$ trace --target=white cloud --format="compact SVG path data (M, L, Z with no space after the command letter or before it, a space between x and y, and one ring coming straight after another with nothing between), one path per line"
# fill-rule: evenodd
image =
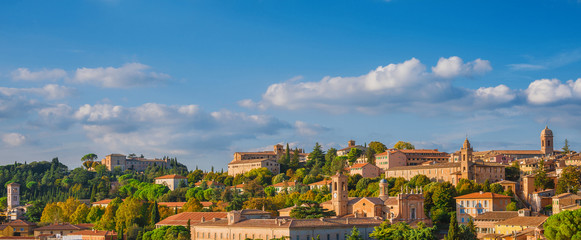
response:
M294 127L298 133L298 134L308 136L314 136L330 130L331 129L322 126L318 124L311 124L301 121L295 121Z
M19 96L29 94L40 96L44 97L48 99L58 99L66 97L72 95L75 91L72 89L67 87L54 84L48 84L41 88L14 88L0 87L0 93L9 96Z
M542 79L534 81L530 84L526 90L527 99L530 103L537 104L544 104L551 103L571 98L573 96L572 87L572 81L570 81L570 84L563 84L557 79Z
M483 74L492 70L492 68L488 60L477 59L471 62L465 63L463 61L460 57L454 56L448 58L440 58L436 66L432 67L432 71L436 76L444 78L453 78L459 76L465 76L470 77L470 76Z
M166 74L149 71L150 67L140 63L128 63L118 68L110 67L102 68L104 67L94 68L80 68L76 70L72 81L80 83L84 83L91 84L108 88L122 88L139 86L152 85L163 82L170 78L170 76Z
M535 70L546 69L546 66L533 64L508 64L509 67L514 70Z
M66 78L67 74L65 70L61 69L43 69L35 72L31 71L27 68L18 68L11 73L12 79L18 81L40 81L47 80L51 81L60 80Z
M21 145L25 143L27 138L23 135L18 133L7 133L2 135L2 141L6 144L12 147L20 146Z
M455 99L462 99L475 91L452 87L452 78L460 76L472 76L490 71L491 67L488 61L479 59L466 63L458 57L441 58L431 72L426 71L426 67L419 60L414 58L400 63L381 66L364 75L353 77L325 77L317 82L305 82L289 81L270 85L262 96L261 101L257 102L247 99L239 101L239 105L246 107L257 107L262 109L271 108L280 108L293 110L300 109L319 109L335 113L346 113L354 110L368 113L378 111L392 110L413 105L417 103L422 104L427 103L432 104L444 102ZM480 94L486 94L484 88Z
M476 90L474 94L477 101L481 101L493 103L505 103L514 100L517 96L515 92L505 85L502 84L495 87L482 87Z

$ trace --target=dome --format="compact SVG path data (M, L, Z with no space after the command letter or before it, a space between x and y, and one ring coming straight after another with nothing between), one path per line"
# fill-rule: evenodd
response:
M542 136L553 136L552 130L548 129L548 126L546 126L545 129L542 130L541 135Z
M387 183L387 180L386 179L382 179L378 182L381 183Z

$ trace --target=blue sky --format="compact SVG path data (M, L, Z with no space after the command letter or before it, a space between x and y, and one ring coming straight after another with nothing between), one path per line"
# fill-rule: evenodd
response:
M360 143L378 141L391 145L400 140L410 141L419 148L436 148L449 152L458 150L467 135L476 149L539 149L539 132L547 124L554 130L557 147L567 138L574 149L579 150L581 142L578 138L581 127L581 2L577 1L317 1L133 1L115 0L25 1L8 0L0 2L0 138L1 164L57 158L73 167L79 166L81 155L92 152L102 157L111 153L141 153L148 157L174 156L192 168L226 167L235 151L271 149L272 144L287 142L310 151L316 141L327 147L344 147L350 138Z

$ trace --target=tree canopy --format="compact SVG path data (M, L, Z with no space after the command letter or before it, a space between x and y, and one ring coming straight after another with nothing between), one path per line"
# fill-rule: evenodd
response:
M408 142L400 141L398 141L394 146L395 149L415 149L415 146Z

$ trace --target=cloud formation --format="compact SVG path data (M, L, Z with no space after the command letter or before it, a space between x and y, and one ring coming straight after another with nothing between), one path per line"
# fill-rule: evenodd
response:
M11 73L12 79L16 81L54 81L66 78L67 74L65 70L61 69L43 69L35 72L31 71L27 68L18 68Z
M23 135L18 133L5 133L7 134L2 134L1 137L3 143L8 145L12 147L16 147L21 145L25 143L27 138Z
M72 80L74 82L91 84L108 88L123 88L139 86L152 85L162 82L170 78L167 74L150 71L150 67L140 63L128 63L118 68L110 67L102 68L104 67L94 68L81 68L77 69Z
M529 85L525 91L527 99L530 103L538 105L541 104L548 104L562 101L567 100L577 100L581 99L581 77L575 81L570 80L565 84L561 83L561 81L557 79L544 79L536 80Z
M490 63L486 60L477 59L466 63L459 57L451 57L449 58L441 58L431 72L427 71L425 66L417 59L413 58L403 62L379 67L364 75L353 77L326 77L317 82L301 82L291 81L273 84L269 86L259 102L255 102L249 99L240 100L239 105L246 107L257 107L262 109L273 108L279 108L293 110L311 108L337 113L345 113L353 110L363 112L388 110L418 104L431 104L462 99L475 106L477 100L484 100L496 104L513 100L514 96L505 96L501 93L508 93L504 85L478 91L460 88L452 86L453 79L459 77L471 77L483 74L492 70Z
M153 86L167 81L170 77L168 74L151 71L151 67L141 63L125 63L120 67L103 67L91 68L83 67L69 73L62 69L44 69L37 71L32 71L27 68L18 68L11 73L12 80L19 81L50 81L65 80L73 83L88 84L108 88L126 88L144 86Z

